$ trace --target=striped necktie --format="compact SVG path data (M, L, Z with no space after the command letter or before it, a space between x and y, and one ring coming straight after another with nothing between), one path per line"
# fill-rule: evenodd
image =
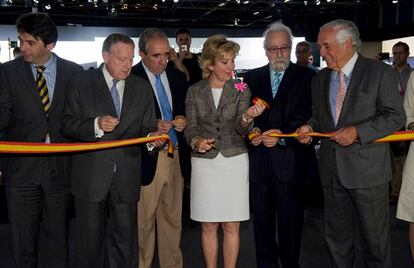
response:
M47 85L46 81L43 75L43 73L46 68L45 66L35 66L36 70L37 70L36 83L38 89L42 104L44 110L47 115L48 113L48 112L50 108L50 103Z

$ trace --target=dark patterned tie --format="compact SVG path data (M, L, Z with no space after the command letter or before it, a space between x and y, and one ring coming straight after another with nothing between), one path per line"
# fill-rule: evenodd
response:
M46 81L43 75L43 73L46 68L45 66L35 66L36 70L37 70L36 83L39 93L41 99L42 105L46 114L47 114L50 108L50 103L47 85Z

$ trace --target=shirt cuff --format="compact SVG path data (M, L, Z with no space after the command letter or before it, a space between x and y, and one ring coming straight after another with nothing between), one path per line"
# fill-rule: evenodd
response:
M96 138L100 138L104 136L104 132L103 130L99 128L98 122L98 118L97 116L94 120L94 124L95 136Z

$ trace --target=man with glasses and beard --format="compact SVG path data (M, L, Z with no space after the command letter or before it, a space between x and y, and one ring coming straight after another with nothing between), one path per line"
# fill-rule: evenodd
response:
M264 33L264 48L269 64L246 73L244 80L249 86L252 94L252 98L259 97L271 106L255 119L255 127L252 131L257 134L251 141L249 156L250 160L250 184L256 249L257 267L278 267L279 257L283 267L299 267L298 263L304 210L302 190L305 179L304 168L305 161L303 151L305 147L292 139L281 139L269 136L271 132L282 133L292 133L311 117L311 81L315 72L309 68L293 64L290 60L292 41L291 29L279 22L270 25ZM275 238L276 228L276 214L279 246L278 246Z

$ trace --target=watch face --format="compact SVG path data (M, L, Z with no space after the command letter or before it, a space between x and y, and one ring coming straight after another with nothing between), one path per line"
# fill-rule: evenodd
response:
M181 45L181 51L187 52L188 50L188 48L186 44L182 44L184 45Z

